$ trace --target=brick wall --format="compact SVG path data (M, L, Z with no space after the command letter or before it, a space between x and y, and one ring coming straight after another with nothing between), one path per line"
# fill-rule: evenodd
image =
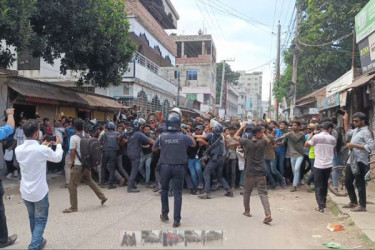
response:
M190 58L189 58L185 55L180 58L176 58L176 64L211 64L212 60L211 55L198 55L198 57Z
M139 0L124 0L125 4L126 4L125 11L129 16L133 16L152 34L160 43L164 45L169 52L175 56L177 55L177 46L175 42L165 31L160 25L140 2Z

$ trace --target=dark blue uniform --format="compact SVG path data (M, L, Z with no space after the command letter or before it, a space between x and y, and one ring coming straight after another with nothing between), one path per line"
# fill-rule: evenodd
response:
M209 160L207 164L203 173L203 175L205 183L205 190L206 194L210 194L211 179L211 175L216 169L216 175L218 180L226 191L229 192L230 188L228 184L222 175L223 164L224 164L223 160L224 148L223 139L221 135L217 135L212 133L208 134L207 138L210 145L214 144L218 139L220 141L210 150L209 155Z
M155 142L154 148L160 148L161 177L161 182L162 190L161 194L162 210L163 215L167 216L169 212L168 193L170 180L172 180L174 195L174 222L180 223L181 217L182 192L185 170L185 166L188 162L187 147L194 145L194 141L188 136L180 132L174 131L164 132Z

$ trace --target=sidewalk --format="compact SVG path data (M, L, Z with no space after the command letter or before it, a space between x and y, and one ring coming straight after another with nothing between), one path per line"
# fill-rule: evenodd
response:
M342 213L349 215L351 219L355 224L355 225L359 227L361 231L367 235L371 241L375 242L375 219L374 221L375 215L375 185L374 180L367 185L367 212L352 212L348 209L342 208L342 206L349 203L349 197L339 197L329 192L330 199L335 202Z

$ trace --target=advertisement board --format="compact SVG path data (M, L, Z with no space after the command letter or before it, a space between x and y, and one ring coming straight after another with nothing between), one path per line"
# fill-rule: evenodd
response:
M375 0L370 0L365 6L355 17L356 40L358 44L360 42L367 37L372 33L375 31Z
M369 36L367 37L358 44L359 48L360 56L361 66L363 73L363 74L370 73L375 71L375 32L374 32Z

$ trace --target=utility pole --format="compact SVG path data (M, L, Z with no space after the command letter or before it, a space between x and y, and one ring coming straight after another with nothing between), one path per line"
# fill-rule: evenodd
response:
M178 83L177 98L177 107L181 106L180 105L180 90L181 86L180 84L181 72L182 71L178 70L175 72L177 73ZM178 64L177 67L179 70Z
M223 108L223 93L225 77L225 68L226 62L231 62L236 60L234 59L226 59L221 63L223 63L222 74L221 84L220 93L220 108Z
M294 119L294 111L296 99L297 84L297 80L298 60L298 53L299 49L298 40L299 33L300 17L300 5L297 1L297 5L296 24L296 29L294 41L293 61L292 73L292 77L293 95L292 100L290 108L290 116L293 121Z
M279 79L280 81L280 51L281 33L281 25L279 20L278 25L277 42L277 51L276 68L276 78L275 82L277 86ZM279 110L279 105L277 101L276 102L276 115L275 120L279 119L278 118ZM270 101L270 106L271 104L271 99Z

